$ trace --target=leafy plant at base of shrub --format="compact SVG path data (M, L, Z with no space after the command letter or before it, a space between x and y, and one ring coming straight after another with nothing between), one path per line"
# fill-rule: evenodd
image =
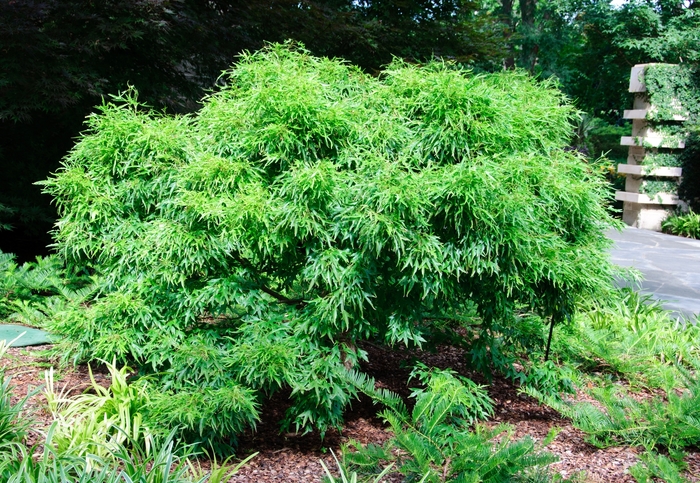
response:
M115 449L128 443L142 447L147 455L150 451L151 431L144 426L143 415L149 402L146 389L143 385L131 385L127 383L128 366L118 369L114 364L106 363L111 377L110 387L105 388L96 382L90 369L91 391L75 397L68 398L55 392L54 387L53 369L45 373L45 393L49 407L54 419L52 442L57 453L69 453L74 455L89 454L107 458Z
M689 393L679 396L673 391L666 393L667 402L657 397L640 402L612 388L601 388L591 392L603 410L590 403L583 403L571 405L544 397L533 389L525 388L526 393L549 405L562 414L572 420L573 425L588 434L586 440L590 443L601 448L623 444L634 446L642 446L648 450L662 448L676 450L695 445L700 437L700 392L696 381L689 389Z
M662 222L662 231L675 235L698 239L700 239L700 214L692 212L684 214L674 214Z
M562 393L569 394L574 394L575 390L573 380L575 376L574 372L568 367L555 364L552 360L540 363L536 362L531 364L531 367L523 375L524 377L520 380L521 388L530 387L537 389L539 392L555 399L560 398Z
M356 472L350 472L346 471L346 464L340 462L333 451L331 449L331 453L337 465L340 480L336 479L328 468L323 460L320 460L321 465L325 473L324 480L323 478L324 483L336 483L339 481L342 483L358 483L359 477ZM377 475L371 478L371 483L381 483L383 477L390 473L393 464L388 466ZM428 475L426 475L417 483L423 483L426 479Z
M198 463L196 467L191 461L188 461L189 471L196 481L206 481L206 483L226 483L244 466L258 455L257 452L251 454L242 460L236 463L235 466L231 465L232 456L227 457L222 463L218 463L215 457L208 455L211 459L211 466L209 470L204 470Z
M538 83L521 72L477 75L449 64L433 63L421 68L396 61L377 79L336 60L320 59L289 45L272 45L260 52L247 55L221 78L226 87L206 98L202 110L190 117L169 117L146 110L130 92L102 106L56 176L44 183L45 191L54 196L61 216L56 233L57 249L71 267L93 266L99 272L98 290L83 313L65 312L53 316L48 328L65 337L65 350L78 360L106 359L134 363L176 392L200 384L212 392L234 384L244 386L256 401L281 388L291 389L293 404L285 423L305 431L339 426L354 389L342 380L344 371L365 357L357 342L415 346L441 336L442 328L460 329L462 321L434 322L470 303L474 306L481 324L467 328L490 340L499 340L520 306L561 322L580 299L607 292L612 275L604 229L613 224L602 204L608 195L603 181L574 153L565 151L575 111L550 83ZM227 361L223 371L213 370L215 362L191 363L176 355L194 348ZM274 361L269 369L238 351ZM250 411L241 420L254 421Z
M683 386L685 379L678 367L690 369L689 362L700 357L700 349L697 344L700 333L700 327L688 321L679 320L648 295L644 296L631 289L622 289L608 301L583 309L572 319L572 323L556 329L553 346L553 354L564 363L586 372L602 373L625 379L634 386L669 390Z
M661 480L666 483L689 483L689 481L681 476L678 466L666 456L657 454L652 452L646 452L640 456L641 462L631 467L629 471L638 483L650 483Z
M4 368L0 368L0 461L7 460L11 460L18 457L21 452L22 444L31 424L31 419L25 417L21 417L22 409L28 398L32 396L31 392L14 404L12 404L12 392L11 379L5 375ZM0 360L5 355L10 343L0 340ZM0 465L0 478L4 479L8 474Z
M413 390L411 397L415 399L415 406L410 412L399 397L384 390L375 389L373 380L356 373L350 375L355 385L378 402L388 407L379 414L389 423L394 436L382 446L372 444L365 446L354 442L344 448L344 458L349 469L363 475L376 475L390 464L409 481L442 482L457 481L482 482L527 481L527 470L547 466L558 458L539 452L538 447L532 439L528 438L512 442L512 428L505 425L488 428L477 423L493 414L492 403L485 390L468 379L456 376L455 372L417 366L411 377L417 377L426 387ZM556 433L552 432L540 445L545 446L554 438Z
M47 394L52 411L62 410L61 417L50 426L43 441L35 447L27 448L23 441L32 419L20 416L23 407L31 393L14 405L10 404L10 381L0 369L0 481L7 483L121 483L128 482L151 483L221 483L237 472L255 453L234 466L229 465L230 458L219 465L214 458L210 471L195 468L190 459L197 456L190 445L175 447L174 430L157 441L148 431L140 431L136 426L140 418L131 406L142 407L143 401L139 389L126 386L126 369L119 370L108 364L113 380L109 390L102 388L92 379L92 388L98 392L94 395L85 395L72 399L57 397L53 390L52 377L47 375ZM0 358L4 355L8 346L0 340ZM125 428L116 426L115 421L128 424ZM67 439L67 435L79 434L80 438ZM73 426L82 427L78 430L66 429Z
M167 391L151 390L147 416L147 421L152 427L159 428L161 433L170 428L178 428L181 435L190 442L216 444L215 451L234 449L237 435L249 427L254 427L258 419L258 405L249 389L233 384L216 388L183 388L177 391Z
M234 467L220 466L213 467L211 472L194 471L188 458L196 456L185 449L176 454L172 433L161 442L154 441L151 436L147 436L146 446L152 449L146 453L130 441L127 447L120 444L113 445L108 456L103 458L89 453L56 450L52 438L55 426L51 426L43 447L43 452L37 457L33 457L36 448L27 449L23 447L17 458L0 461L0 475L7 475L6 483L184 483L222 483L224 476L230 476L239 470L240 464Z
M652 476L662 478L666 481L683 481L675 467L667 460L652 453L653 450L665 449L679 461L682 449L695 446L700 438L700 384L697 377L700 357L697 341L700 336L698 324L676 320L658 304L630 289L623 289L613 301L595 307L577 316L572 324L560 328L553 352L565 363L599 375L593 382L601 384L605 372L625 379L634 385L663 389L664 396L639 397L630 395L623 384L611 384L589 391L598 403L572 403L544 394L533 387L523 387L523 391L571 419L574 425L588 434L589 442L601 447L623 444L644 446L648 453L642 457L644 465L638 465L633 472L638 481L648 481Z

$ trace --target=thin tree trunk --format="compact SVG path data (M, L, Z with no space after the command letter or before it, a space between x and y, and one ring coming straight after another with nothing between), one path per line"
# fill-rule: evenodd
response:
M509 55L504 61L504 68L507 70L511 70L515 68L515 60L513 52L514 47L510 39L514 33L514 29L512 16L513 10L513 0L502 0L502 18L501 20L504 25L504 32L506 40L506 43Z
M522 26L523 40L523 50L522 54L523 66L527 66L532 74L537 61L537 56L539 49L539 45L532 40L535 33L535 24L536 4L537 0L519 0Z

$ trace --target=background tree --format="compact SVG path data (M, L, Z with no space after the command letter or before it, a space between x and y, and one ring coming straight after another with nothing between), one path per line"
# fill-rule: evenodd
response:
M159 109L166 108L171 112L187 112L195 109L205 91L242 50L257 50L267 41L302 40L314 54L343 57L370 71L376 71L395 55L418 62L439 55L466 61L491 63L500 56L499 39L488 16L479 11L475 2L449 0L434 2L311 0L304 1L274 0L247 2L228 0L140 0L93 2L85 0L16 0L0 3L0 158L0 201L14 210L8 221L14 227L11 235L5 234L0 242L0 249L17 252L23 260L43 251L50 241L46 234L56 216L48 201L32 183L46 177L69 149L86 116L104 97L136 85L143 101Z
M515 45L517 64L535 74L547 77L554 75L559 79L562 89L577 102L580 108L611 123L619 121L623 110L629 108L632 99L627 90L630 68L635 64L649 62L692 62L697 55L699 33L697 15L697 5L694 1L684 2L648 0L635 0L616 7L606 0L541 0L537 5L535 28L529 32L517 30L517 38L523 45ZM536 45L537 59L522 57L529 51L524 45Z

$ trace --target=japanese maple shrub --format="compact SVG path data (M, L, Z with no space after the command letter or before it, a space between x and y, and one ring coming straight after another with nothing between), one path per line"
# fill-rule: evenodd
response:
M164 425L182 425L194 437L233 435L255 422L260 402L275 390L289 390L293 401L286 422L299 429L335 427L355 391L344 374L367 355L358 343L420 345L450 334L477 334L471 345L475 361L498 356L498 344L525 311L561 320L580 299L607 289L611 272L603 230L612 223L603 208L604 182L574 153L565 151L575 110L554 86L515 71L482 76L441 62L420 67L395 62L377 79L341 61L317 58L291 45L274 45L245 57L221 78L225 86L204 99L202 109L193 116L169 116L149 110L130 92L101 106L58 173L44 184L61 211L55 234L58 250L69 264L92 267L100 290L80 310L55 313L49 328L64 337L64 350L76 360L111 359L140 366L143 373L152 373L148 387L161 391L151 398L151 410Z

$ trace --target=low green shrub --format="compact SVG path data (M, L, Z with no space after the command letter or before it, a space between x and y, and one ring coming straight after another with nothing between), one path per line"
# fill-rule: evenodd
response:
M319 460L325 473L323 483L357 483L360 481L360 477L356 471L349 471L346 469L347 463L339 461L335 454L331 449L331 454L332 454L337 466L337 470L339 474L339 479L333 475L323 460ZM391 471L393 464L390 464L377 475L370 478L363 479L363 481L371 481L371 483L381 483L383 478ZM427 475L418 482L423 483L427 477Z
M642 446L649 450L667 450L673 453L696 445L700 439L700 380L698 376L700 368L700 327L688 321L678 320L656 303L630 289L623 289L615 300L597 306L577 316L571 325L560 328L553 350L561 362L595 374L593 381L597 387L589 391L597 403L575 403L544 395L534 387L523 387L523 391L549 405L572 420L573 425L587 433L589 442L601 447L620 445ZM652 395L641 396L629 394L637 386L652 389Z
M613 275L604 228L614 224L602 205L608 194L603 181L577 154L566 150L572 120L578 114L551 82L539 82L520 72L477 75L452 64L434 63L421 67L394 61L380 77L371 77L340 61L319 58L291 45L274 45L247 55L222 77L222 88L205 99L201 111L190 116L166 116L141 105L132 90L101 106L56 175L42 185L54 198L61 216L55 233L57 250L71 268L96 270L96 292L77 310L58 310L47 320L47 328L65 338L58 350L73 360L117 360L151 376L153 387L169 396L158 402L169 425L185 424L194 438L218 434L228 439L257 418L256 408L276 390L290 390L292 404L283 424L301 431L339 427L345 406L358 394L342 375L367 357L359 342L417 347L462 329L461 307L472 306L480 323L469 326L476 342L472 359L485 370L509 363L496 346L525 333L511 330L521 309L560 323L581 299L607 292Z
M31 393L27 394L24 398L13 404L12 401L12 390L11 379L5 375L4 369L0 367L0 461L9 460L17 458L22 449L22 445L29 429L30 425L30 419L21 416L23 407ZM0 340L0 358L2 358L6 352L8 345L4 340ZM8 475L0 466L0 481L4 481L4 477Z
M684 214L674 214L662 222L662 231L675 235L698 239L700 239L700 213L695 213L691 211L691 212Z
M585 403L571 404L544 398L531 389L525 388L526 392L544 401L565 416L572 420L573 425L587 434L587 441L599 447L618 445L642 446L647 449L662 449L679 450L696 445L700 439L700 382L694 377L688 381L686 390L679 395L676 391L668 391L663 398L657 396L640 401L626 394L618 387L605 387L591 390L591 394L599 404Z
M215 452L234 450L237 441L236 436L249 427L255 427L259 413L259 406L250 390L234 383L214 388L204 387L181 388L176 391L165 391L155 388L150 390L150 402L147 409L146 417L147 423L161 433L171 428L177 428L181 436L191 443L209 443L216 442Z
M0 252L0 320L9 319L33 326L41 326L53 315L70 307L77 308L92 291L91 280L85 271L73 273L66 270L64 264L57 256L37 257L36 262L28 262L18 265L15 261L13 255Z
M57 451L52 440L53 426L49 431L38 458L36 454L39 448L22 448L14 458L0 461L0 475L5 483L199 483L223 483L225 477L235 473L239 467L228 468L224 471L217 467L213 467L213 472L193 472L189 459L193 454L175 450L172 434L162 442L153 441L149 435L147 444L150 449L147 453L132 444L125 446L117 444L112 446L108 455L104 458L88 453L68 451Z
M647 452L640 455L641 462L631 467L630 468L630 473L638 483L652 483L658 481L662 481L666 483L690 483L690 481L682 477L677 463L663 455L652 452Z

